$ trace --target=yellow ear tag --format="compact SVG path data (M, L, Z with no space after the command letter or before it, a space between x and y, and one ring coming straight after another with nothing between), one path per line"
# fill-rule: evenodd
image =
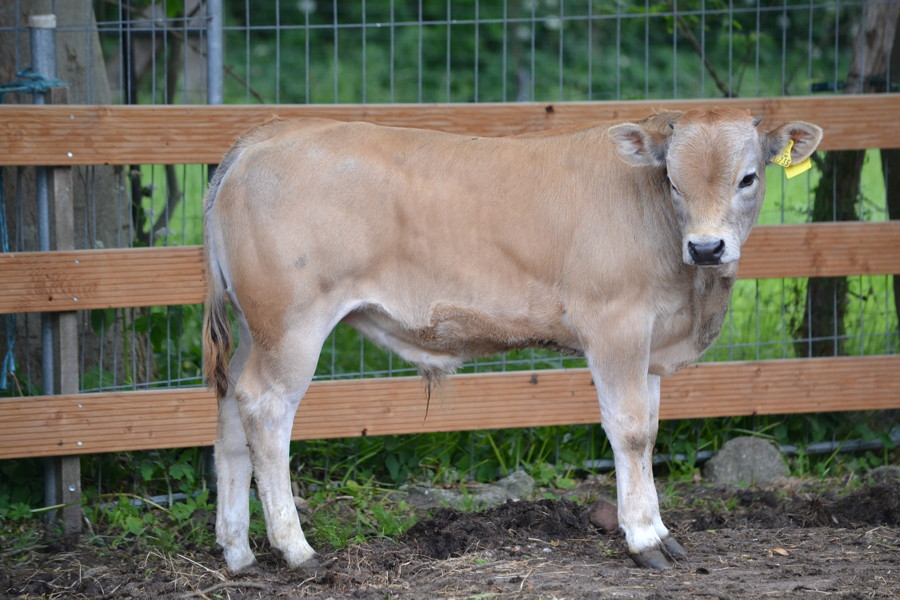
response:
M785 174L788 179L792 178L805 172L810 169L812 165L809 157L803 161L799 163L785 168Z
M794 140L789 140L787 145L782 152L769 161L783 167L787 178L790 179L805 172L811 168L811 161L809 157L796 165L792 164L791 153L794 144Z
M792 163L791 155L790 153L792 148L794 144L794 140L790 139L787 145L781 153L770 159L770 162L786 168L790 167Z

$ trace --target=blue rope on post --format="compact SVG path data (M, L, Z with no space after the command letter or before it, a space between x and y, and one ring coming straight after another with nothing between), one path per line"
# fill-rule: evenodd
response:
M15 359L14 348L16 340L16 321L15 314L4 314L2 318L7 350L2 362L2 371L0 371L0 390L8 390L8 375L15 373ZM4 189L3 169L0 168L0 250L4 253L9 252L9 244L8 231L6 217L6 207Z
M69 85L54 78L49 78L32 73L31 66L17 73L18 80L4 84L0 84L0 102L1 104L5 93L12 93L45 94L55 87L65 87ZM4 333L7 349L2 362L2 370L0 370L0 390L4 391L8 389L8 376L15 373L16 318L16 314L4 314L2 318ZM2 166L0 169L0 252L6 253L10 252L6 212L5 192Z
M3 99L3 94L8 93L16 93L45 94L55 87L68 87L68 84L54 78L47 78L41 75L32 73L32 67L27 68L17 72L17 80L4 84L0 84L0 103Z

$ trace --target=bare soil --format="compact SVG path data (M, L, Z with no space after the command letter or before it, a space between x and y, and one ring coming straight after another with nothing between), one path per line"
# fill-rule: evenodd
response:
M608 484L581 487L577 494L581 502L562 499L510 502L473 514L445 508L433 511L399 539L379 539L321 555L327 567L315 573L285 570L274 555L261 547L260 565L252 572L233 577L225 571L221 555L212 548L187 548L171 557L147 550L115 554L83 541L67 547L51 545L0 559L0 598L131 598L141 600L180 598L271 598L450 599L525 598L532 599L637 598L650 600L692 598L900 598L900 481L891 480L868 484L847 494L790 483L777 489L718 488L699 485L680 486L665 495L663 516L690 557L667 572L637 569L627 555L621 533L601 533L589 524L585 502L598 494L613 494Z

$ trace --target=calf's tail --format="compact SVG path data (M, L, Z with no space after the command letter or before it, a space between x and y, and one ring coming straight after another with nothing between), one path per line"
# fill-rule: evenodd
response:
M218 400L225 398L229 385L229 359L232 346L232 331L226 308L225 277L219 259L216 243L217 237L214 227L213 211L217 194L224 174L233 162L237 153L233 148L225 157L213 176L205 201L204 214L204 245L207 268L208 287L203 321L202 336L204 360L204 373L206 382L214 391Z
M229 384L229 369L228 364L232 343L231 325L227 313L221 274L218 269L214 257L208 256L208 274L209 282L204 314L202 335L204 355L204 373L207 383L215 392L217 399L221 399L226 395Z

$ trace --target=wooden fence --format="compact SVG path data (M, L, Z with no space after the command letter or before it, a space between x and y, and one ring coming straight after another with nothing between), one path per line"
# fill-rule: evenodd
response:
M516 134L593 120L638 119L657 108L684 108L709 102L699 101L530 104L288 106L0 106L0 165L52 165L216 163L240 132L271 117L314 116L487 135ZM583 369L455 376L433 398L426 420L423 387L419 378L406 377L313 383L296 417L294 435L297 439L599 422L599 409L590 374ZM209 445L215 437L215 400L206 389L186 388L0 399L0 458L61 456L110 451ZM664 381L661 414L663 419L894 408L900 407L900 355L697 364ZM201 303L205 289L203 255L199 246L0 254L0 313L13 313ZM805 277L900 273L900 222L858 223L758 226L746 245L739 278ZM826 129L822 150L900 147L900 94L881 95L718 100L716 104L744 107L764 117L764 126L794 119L812 120Z

